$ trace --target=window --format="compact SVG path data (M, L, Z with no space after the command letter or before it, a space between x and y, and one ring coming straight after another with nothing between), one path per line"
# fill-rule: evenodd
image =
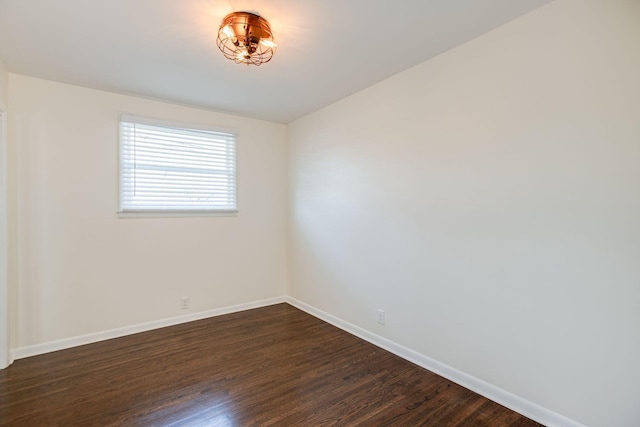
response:
M236 165L235 134L230 132L222 132L200 127L188 126L127 115L122 115L120 125L120 213L221 213L236 212Z

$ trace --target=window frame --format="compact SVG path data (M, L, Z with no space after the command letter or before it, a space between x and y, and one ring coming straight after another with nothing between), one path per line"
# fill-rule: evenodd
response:
M117 215L121 218L167 217L191 217L214 216L237 216L239 211L238 208L238 183L237 179L238 173L238 131L231 128L181 122L158 119L123 113L121 113L118 123L118 207ZM235 190L235 209L204 209L200 208L174 209L123 209L124 202L123 191L123 181L124 177L123 166L123 150L124 146L123 129L123 123L133 123L151 126L200 131L214 132L233 136L234 152L235 162L233 174Z

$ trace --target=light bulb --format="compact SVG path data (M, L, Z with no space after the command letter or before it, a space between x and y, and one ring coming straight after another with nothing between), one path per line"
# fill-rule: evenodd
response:
M235 34L232 29L230 25L225 25L227 26L224 26L222 31L227 37L231 38L235 37Z
M244 60L249 58L250 56L248 53L248 51L244 49L242 49L236 52L236 60L240 61L244 61Z
M276 44L271 40L265 39L261 39L259 43L268 48L275 48L276 46Z

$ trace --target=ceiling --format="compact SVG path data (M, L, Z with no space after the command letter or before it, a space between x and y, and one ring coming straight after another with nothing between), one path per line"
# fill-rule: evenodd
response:
M11 72L93 88L153 98L282 123L288 123L491 30L550 1L544 0L185 0L0 0L0 57ZM272 61L259 67L235 64L222 56L215 43L219 24L227 13L241 10L257 12L271 23L278 49Z

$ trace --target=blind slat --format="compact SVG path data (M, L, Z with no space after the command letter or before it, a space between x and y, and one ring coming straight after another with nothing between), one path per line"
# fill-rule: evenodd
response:
M167 210L188 212L219 211L236 211L236 167L235 134L190 128L160 123L156 125L140 123L122 118L120 138L120 189L121 211ZM144 121L158 122L150 119L140 119Z

